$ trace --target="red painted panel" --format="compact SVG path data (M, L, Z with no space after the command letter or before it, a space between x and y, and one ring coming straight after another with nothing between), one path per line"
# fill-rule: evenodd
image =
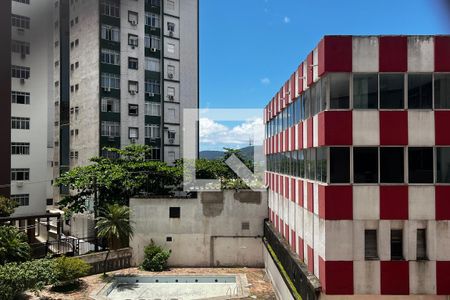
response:
M275 174L275 191L276 193L280 193L279 182L279 175Z
M313 119L312 117L308 119L307 120L307 146L305 147L309 148L313 147Z
M280 216L280 226L279 231L282 236L285 237L285 230L284 232L285 225L283 220Z
M283 152L283 148L284 136L283 132L280 132L278 135L278 142L277 147L278 153Z
M290 82L290 78L285 84L285 88L284 86L285 92L285 100L286 104L287 104L291 103Z
M290 151L295 150L295 143L296 145L295 136L296 138L295 133L295 126L294 126L290 128Z
M405 295L409 294L409 261L380 261L381 285L381 294L394 295Z
M295 204L296 198L296 180L293 178L291 178L291 189L290 200L294 202Z
M437 294L440 295L450 295L450 261L437 261L436 264L436 278Z
M318 54L318 73L320 77L327 72L352 72L352 36L325 36L323 40L319 43Z
M276 219L275 226L276 230L279 231L279 218L278 214L275 214L275 221Z
M351 295L354 293L353 278L353 261L325 261L322 267L324 270L324 276L322 273L322 269L319 270L320 274L320 279L322 283L322 286L326 294L333 295Z
M450 186L436 186L435 189L435 216L436 220L450 220Z
M289 190L290 186L289 177L285 176L287 177L284 177L284 189L285 187L284 197L287 198L289 197Z
M284 227L285 229L284 233L284 237L288 242L289 244L289 235L290 229L288 224L286 222Z
M408 186L380 186L380 219L387 220L408 220Z
M300 95L303 91L303 75L304 77L303 70L303 64L302 62L298 68L298 95Z
M279 180L280 184L279 193L280 194L284 197L284 177L283 175L279 175Z
M381 145L408 145L408 111L379 111L380 127L380 141Z
M435 36L434 40L435 50L435 71L438 72L449 72L450 70L450 36Z
M311 52L307 57L306 64L307 62L307 86L310 86L313 82L313 52Z
M284 88L283 86L280 90L280 94L281 106L281 110L284 110L287 106L287 101L286 94L284 90Z
M303 149L303 122L300 122L298 125L298 132L297 136L298 144L298 149Z
M438 145L450 145L450 111L435 111L435 144ZM448 55L450 56L450 51Z
M307 186L307 207L308 211L313 212L314 212L314 203L313 198L314 200L313 189L313 183L309 183L308 181Z
M296 232L293 230L291 230L291 243L290 241L291 248L294 253L296 252L296 243L297 245L296 238Z
M303 181L301 180L297 180L297 190L298 198L298 202L297 204L301 207L305 206L304 205L303 201Z
M322 113L319 113L317 118L318 122L318 146L324 146L325 144L325 112L320 112Z
M295 75L296 75L294 71L294 74L291 75L290 82L290 102L294 102L292 101L296 98L295 87Z
M353 199L352 186L325 186L319 185L318 193L319 192L318 198L319 202L319 217L323 219L330 220L353 220Z
M289 129L286 129L284 133L285 136L284 141L285 141L284 145L284 149L285 151L289 151L289 141L290 143L289 135L290 131L289 133Z
M304 242L302 238L298 237L298 253L299 257L303 262L304 258Z
M407 72L407 36L383 36L379 38L379 72Z
M307 263L308 270L310 273L314 273L314 249L312 249L308 244L307 246L308 264Z
M352 130L352 111L327 111L323 113L324 115L324 145L352 145L352 139L353 135ZM319 128L319 136L321 135L320 131L323 130Z

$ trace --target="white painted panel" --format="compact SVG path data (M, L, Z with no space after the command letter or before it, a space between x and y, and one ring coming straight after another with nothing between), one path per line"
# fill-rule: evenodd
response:
M318 48L315 48L313 51L313 67L312 65L313 71L313 81L315 82L319 79L318 72Z
M319 213L319 191L318 193L319 188L317 187L319 187L317 183L314 183L313 186L313 208L314 214L318 215Z
M380 294L380 261L355 261L353 265L354 271L354 294Z
M434 125L434 111L408 110L408 138L410 146L432 146L435 144Z
M409 201L408 205L409 209L409 220L431 220L435 219L435 190L434 186L408 186L409 197Z
M305 181L303 181L303 198L304 196L303 201L304 199L303 204L303 205L305 209L308 209L308 203L307 199L308 193L308 187L307 189L308 183Z
M379 257L381 261L390 260L391 260L390 243L390 232L391 228L390 221L386 220L380 220L379 228L378 233L378 251Z
M450 221L436 221L436 238L436 252L436 260L439 261L450 261Z
M293 230L297 229L295 227L296 224L295 219L295 212L296 206L294 202L290 201L289 202L289 225L292 230Z
M302 125L303 131L303 148L307 148L307 129L308 127L307 122L303 122L303 127Z
M364 236L365 226L364 221L353 220L353 260L356 261L363 261L365 260L364 251Z
M431 36L409 36L408 39L408 72L434 72L434 38Z
M314 227L313 220L313 214L310 212L305 210L304 217L304 240L305 244L308 244L312 249L313 247L313 229L314 231L313 225ZM307 253L306 251L305 254Z
M318 147L318 115L315 115L313 118L313 147Z
M308 88L307 83L307 78L308 74L307 69L308 71L307 66L308 65L307 61L304 61L303 64L303 89L304 91Z
M365 37L353 37L353 72L379 72L379 44L378 37L372 36Z
M353 110L353 145L358 146L380 145L379 130L379 113L377 110L373 111L361 110Z
M353 188L353 219L358 220L376 220L380 218L379 186L358 186L354 185Z
M340 220L342 221L326 221L325 228L325 236L326 234L325 242L325 255L324 259L334 261L353 261L353 221Z
M303 215L304 213L304 209L298 206L297 205L296 212L296 231L298 236L300 236L303 240L304 236L304 232L303 234L304 228L304 223L303 225L304 219Z
M410 294L436 294L436 261L409 261L409 274Z

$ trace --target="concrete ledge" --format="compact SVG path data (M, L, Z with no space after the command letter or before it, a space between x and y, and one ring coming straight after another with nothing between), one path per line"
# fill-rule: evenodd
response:
M243 190L239 190L234 193L234 199L242 203L249 203L260 204L261 202L261 193L248 190L249 191Z

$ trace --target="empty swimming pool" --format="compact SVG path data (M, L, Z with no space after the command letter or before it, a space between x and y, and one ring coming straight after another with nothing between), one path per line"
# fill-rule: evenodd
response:
M239 274L240 275L195 276L197 275L161 276L128 276L124 277L120 276L115 277L113 281L105 286L100 292L92 298L100 300L104 299L113 300L191 300L210 299L214 298L219 299L240 298L248 295L247 280L245 275Z

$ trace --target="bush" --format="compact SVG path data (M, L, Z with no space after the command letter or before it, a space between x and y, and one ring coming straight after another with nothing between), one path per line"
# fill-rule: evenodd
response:
M20 231L14 226L10 226L2 225L0 228L0 264L4 264L14 262L23 262L29 260L31 251L30 245L27 242L27 238L26 234Z
M13 299L27 290L38 291L43 289L45 285L52 284L56 281L53 270L55 265L54 261L47 259L40 259L19 264L15 263L10 263L0 267L0 299L5 300Z
M155 245L153 240L150 245L146 246L144 250L144 262L143 260L142 268L147 271L152 271L157 272L165 270L167 267L167 261L170 256L170 252L163 249L162 247Z
M62 256L54 260L55 266L54 272L56 281L55 286L62 286L69 285L77 281L81 277L88 275L91 267L89 264L78 258L68 257Z

